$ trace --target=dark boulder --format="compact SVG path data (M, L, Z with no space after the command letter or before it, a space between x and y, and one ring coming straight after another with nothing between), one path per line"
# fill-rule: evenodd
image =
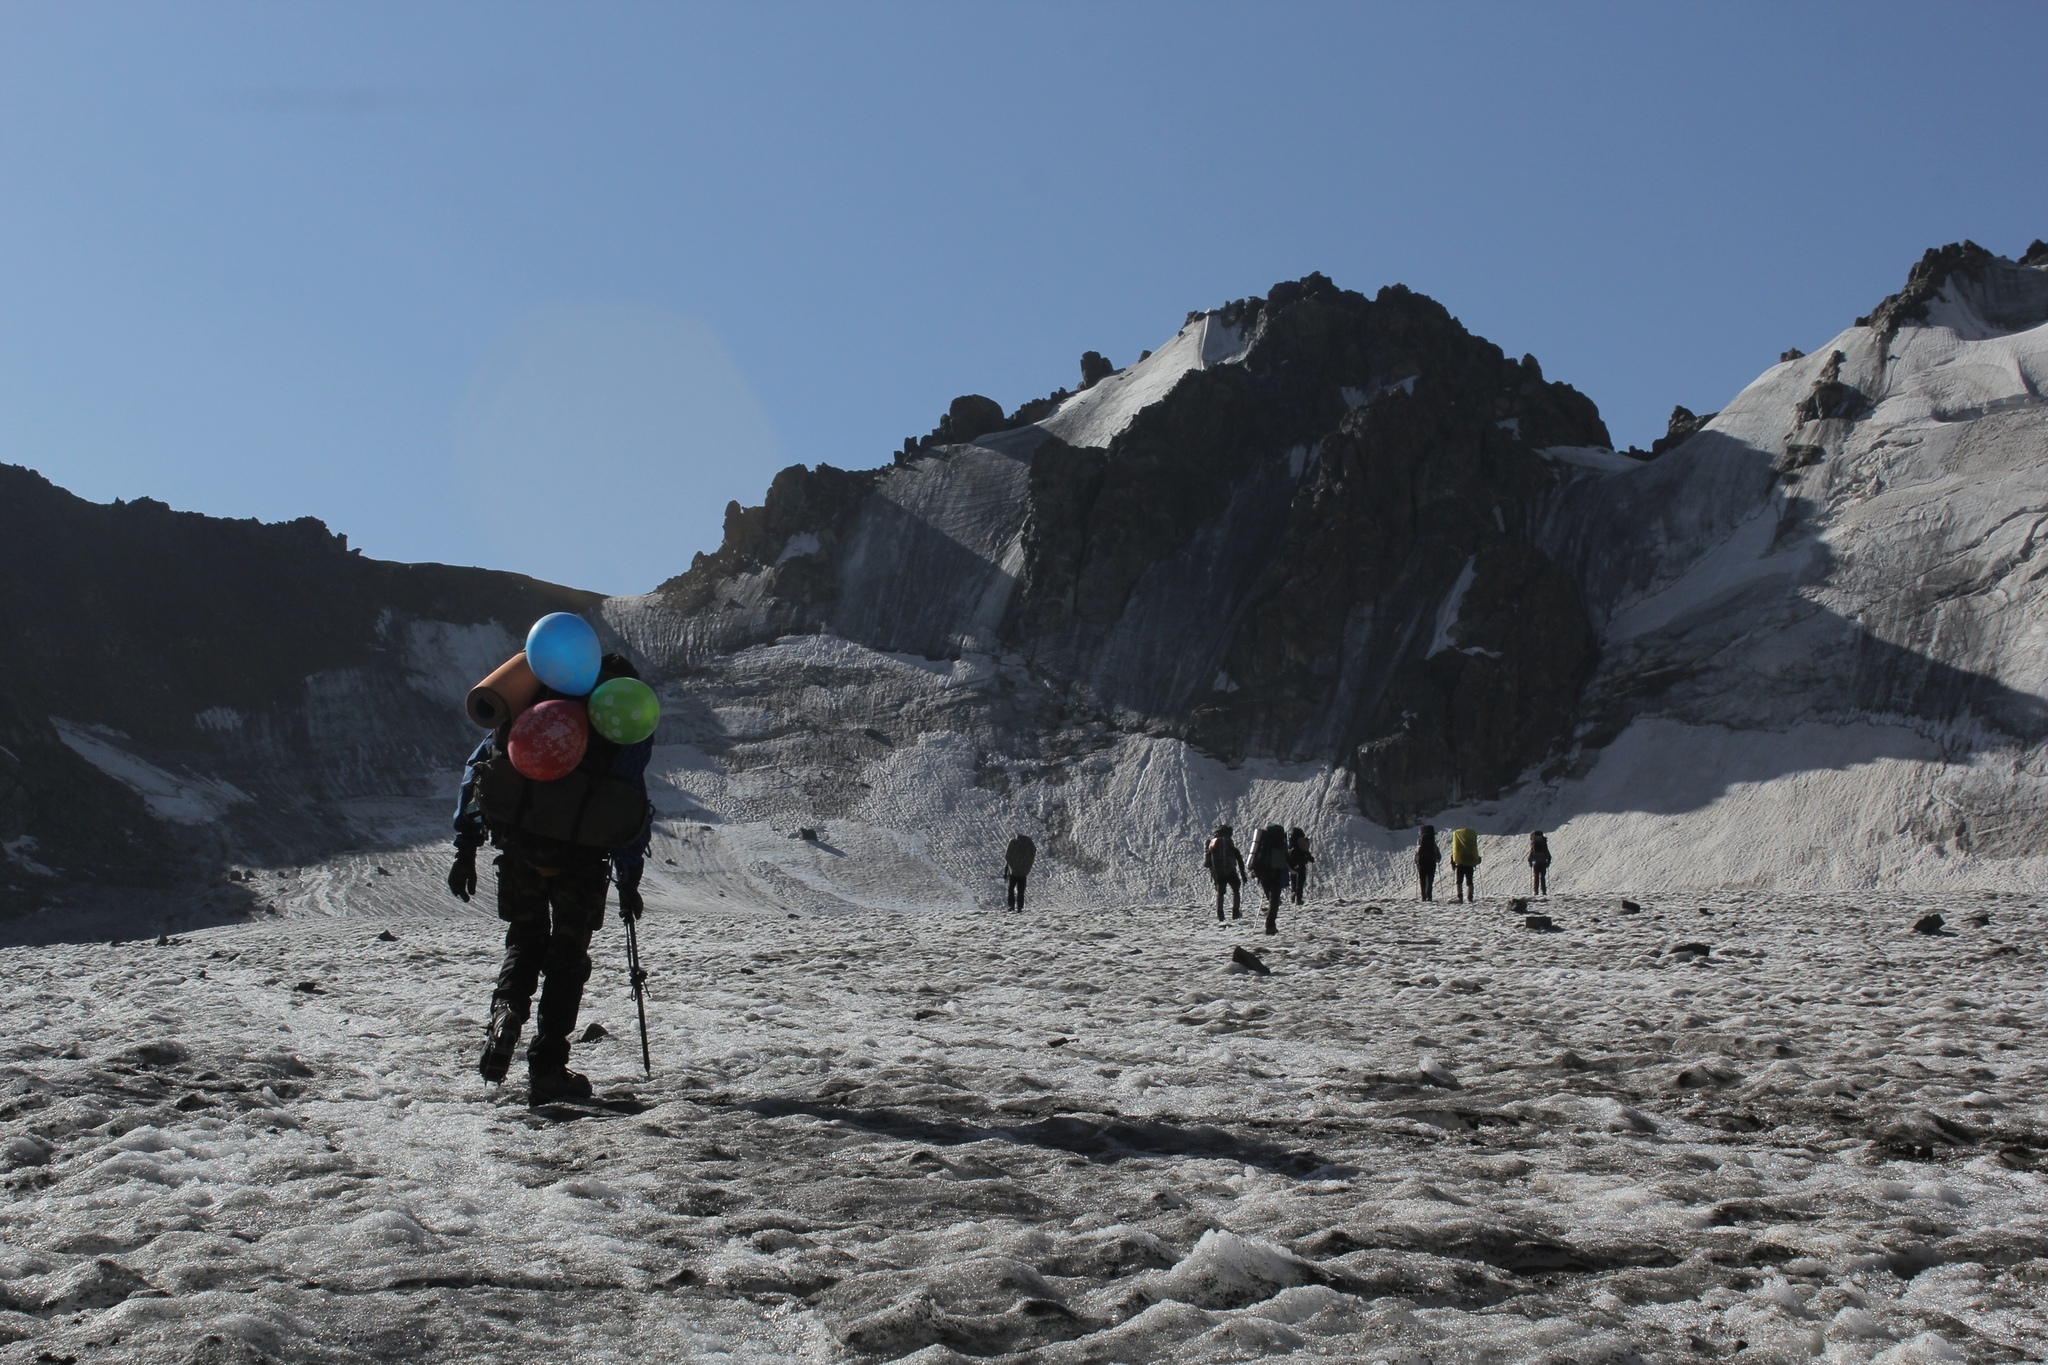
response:
M1868 410L1870 405L1866 396L1855 388L1841 381L1839 372L1846 356L1840 351L1834 351L1829 356L1809 393L1794 410L1797 420L1802 423L1830 420L1854 420Z
M1262 976L1271 975L1271 969L1256 953L1241 946L1233 949L1231 959L1234 968Z
M955 398L925 443L929 445L948 445L968 443L983 435L1004 429L1009 424L999 403L976 393Z
M1682 406L1674 406L1667 424L1667 433L1654 441L1649 453L1652 459L1685 442L1699 431L1718 414L1713 412L1699 415Z

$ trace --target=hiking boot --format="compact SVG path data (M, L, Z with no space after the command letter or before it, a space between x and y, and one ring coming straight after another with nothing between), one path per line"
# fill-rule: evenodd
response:
M485 1044L479 1062L479 1073L485 1081L494 1084L502 1083L506 1076L525 1020L508 1005L501 1003L494 1006Z
M563 1067L559 1069L537 1070L529 1072L529 1105L538 1106L564 1100L589 1100L593 1093L591 1084L586 1076Z

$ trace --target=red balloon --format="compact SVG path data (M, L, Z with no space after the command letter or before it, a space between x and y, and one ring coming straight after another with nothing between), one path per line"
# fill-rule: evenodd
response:
M513 722L506 749L511 763L518 772L534 781L553 781L566 775L579 764L587 750L589 727L585 704L571 700L557 699L544 701L529 707Z

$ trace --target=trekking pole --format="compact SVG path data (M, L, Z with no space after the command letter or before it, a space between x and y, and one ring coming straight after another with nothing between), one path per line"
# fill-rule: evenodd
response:
M639 963L636 927L638 915L625 919L630 984L635 999L645 1074L651 1079L651 1056L649 1050L644 999L644 987L648 976Z

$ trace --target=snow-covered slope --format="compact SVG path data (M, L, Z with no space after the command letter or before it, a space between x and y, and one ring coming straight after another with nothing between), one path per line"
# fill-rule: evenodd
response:
M1036 423L1039 428L1072 446L1107 448L1141 411L1165 398L1185 374L1242 359L1246 343L1241 328L1212 313L1203 313L1187 324L1174 338L1144 359L1065 400L1052 414Z

